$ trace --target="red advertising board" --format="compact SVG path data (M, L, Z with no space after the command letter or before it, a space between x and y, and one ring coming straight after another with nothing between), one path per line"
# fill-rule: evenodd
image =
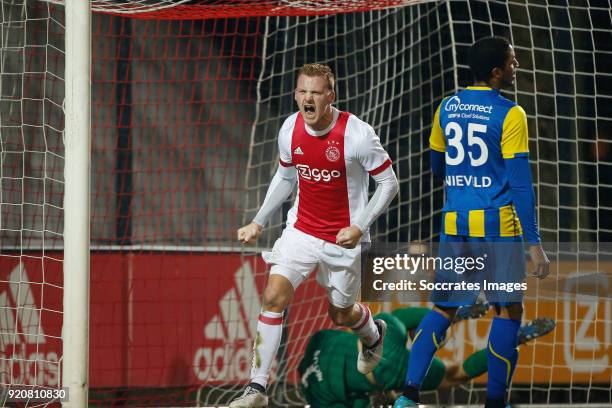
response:
M91 255L90 322L90 386L95 387L152 387L244 381L250 373L252 341L261 305L261 296L266 275L265 265L258 256L241 256L237 254L158 254L95 253ZM4 307L0 322L3 339L0 363L0 382L33 384L37 375L39 384L55 385L59 382L58 358L61 354L62 264L47 257L10 257L0 256L0 306ZM325 292L311 279L297 294L291 313L289 332L295 332L286 355L292 356L289 369L293 372L311 331L330 326L326 314Z

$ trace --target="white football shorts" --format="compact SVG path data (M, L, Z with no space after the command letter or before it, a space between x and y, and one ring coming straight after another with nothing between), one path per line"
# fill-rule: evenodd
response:
M352 249L347 249L300 231L291 226L287 226L280 237L276 241L271 252L263 252L262 257L267 264L272 265L270 273L282 275L290 281L295 289L318 267L317 276L317 282L327 289L329 302L334 306L341 308L349 307L355 303L360 289L361 280L360 271L362 245L370 245L361 243Z

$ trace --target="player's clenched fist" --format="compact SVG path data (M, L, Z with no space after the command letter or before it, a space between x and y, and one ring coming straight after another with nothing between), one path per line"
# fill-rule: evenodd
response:
M237 237L240 242L244 244L251 244L258 239L261 234L263 227L255 222L251 222L251 223L244 226L237 231Z
M339 231L336 237L336 243L341 246L345 248L349 248L349 249L353 248L358 244L360 239L363 234L361 230L356 226L352 226L343 228Z

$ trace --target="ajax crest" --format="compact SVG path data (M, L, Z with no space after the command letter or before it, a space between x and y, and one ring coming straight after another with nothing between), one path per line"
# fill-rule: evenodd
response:
M336 162L340 157L340 152L338 148L334 146L328 146L325 152L326 157L328 160L332 162Z

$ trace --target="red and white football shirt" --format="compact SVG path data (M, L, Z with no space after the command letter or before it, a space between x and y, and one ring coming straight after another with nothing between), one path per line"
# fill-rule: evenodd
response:
M354 223L368 201L368 174L375 175L387 169L392 163L372 127L351 114L334 109L333 121L326 130L316 131L306 126L299 111L286 119L279 133L280 164L286 167L295 166L298 176L298 193L293 206L288 214L287 225L292 225L298 230L334 244L339 230ZM369 232L365 230L362 242L369 242Z

